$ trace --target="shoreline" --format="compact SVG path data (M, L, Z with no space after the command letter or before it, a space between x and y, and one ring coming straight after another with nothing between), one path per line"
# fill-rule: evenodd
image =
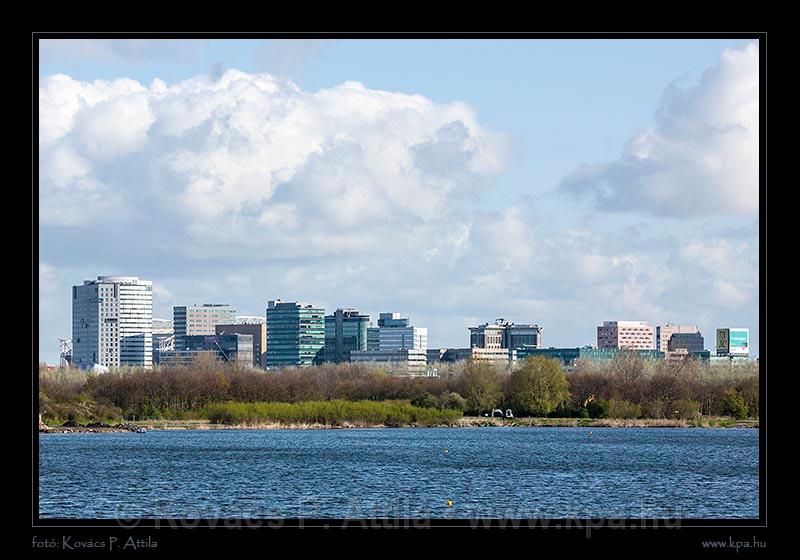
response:
M647 428L726 428L759 429L758 419L737 420L723 417L703 418L695 420L657 419L613 419L547 418L526 418L508 419L480 417L462 417L453 423L434 426L418 426L414 425L392 426L384 424L371 424L359 422L344 422L340 424L259 422L246 424L215 424L206 419L196 420L140 420L118 425L54 426L40 425L39 434L68 433L110 433L135 432L138 427L148 431L177 430L253 430L276 429L303 429L308 430L337 429L414 428L444 428L489 427L507 428L524 427Z

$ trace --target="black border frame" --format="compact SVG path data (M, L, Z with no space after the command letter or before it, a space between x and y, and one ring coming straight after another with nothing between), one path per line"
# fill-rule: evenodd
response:
M324 529L378 527L468 528L489 530L507 528L504 537L535 528L538 537L547 532L563 545L562 536L575 535L576 531L587 536L592 532L600 540L606 543L610 529L645 529L634 533L649 540L657 536L659 546L693 542L698 551L701 537L713 540L715 535L725 537L739 532L751 539L758 538L742 529L753 529L763 536L768 525L767 467L768 463L767 388L768 325L767 320L767 84L767 32L508 32L434 32L430 33L410 32L238 32L234 33L188 32L108 33L32 32L31 74L32 156L32 283L34 287L32 295L32 474L32 532L42 540L55 530L72 528L83 535L86 529L123 531L120 539L145 533L184 541L186 528L165 534L166 529L182 525L199 529L189 535L195 543L209 544L209 534L218 540L222 533L231 533L242 541L250 541L243 535L253 535L269 528L297 529ZM308 39L512 39L525 40L548 39L750 39L759 41L760 136L759 151L759 274L760 284L759 321L760 325L759 374L760 378L759 451L759 519L629 519L605 518L601 520L566 518L545 520L547 527L541 520L507 519L430 519L423 525L419 519L260 519L261 526L259 531L227 530L248 528L255 520L239 519L206 520L188 519L144 519L126 526L118 520L44 519L39 518L38 352L38 243L38 191L39 177L38 154L38 95L39 39L277 39L281 38ZM656 531L660 525L687 531ZM631 536L631 531L614 531L614 535Z

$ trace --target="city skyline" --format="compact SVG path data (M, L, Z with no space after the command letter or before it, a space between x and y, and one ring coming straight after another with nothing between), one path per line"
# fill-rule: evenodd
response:
M610 318L699 326L709 347L718 326L749 327L753 357L758 355L758 46L742 40L370 42L358 41L174 41L171 48L158 41L97 40L63 44L44 41L40 53L40 335L40 360L58 363L58 339L71 336L70 286L101 274L133 274L153 281L153 317L171 318L173 306L229 301L240 315L263 315L268 299L309 301L327 310L352 306L374 318L386 310L398 310L429 331L428 347L464 347L466 327L497 319L543 325L544 347L594 343L597 326Z

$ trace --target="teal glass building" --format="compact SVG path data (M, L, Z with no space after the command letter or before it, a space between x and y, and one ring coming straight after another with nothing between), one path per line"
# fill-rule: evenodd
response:
M325 362L341 363L350 361L350 352L354 350L367 350L367 335L370 319L368 315L363 315L354 309L343 309L339 308L331 315L325 316L325 337L324 358Z
M572 348L537 348L529 346L517 347L517 359L522 360L528 357L541 356L559 360L566 368L572 368L577 360L581 359L589 361L610 361L621 355L628 354L636 355L644 359L653 361L663 359L665 355L663 352L654 349L642 350L607 348L578 347Z
M267 306L266 317L267 345L266 368L278 368L296 366L302 367L321 363L324 357L325 337L325 320L323 308L317 308L310 304L295 302L284 302L280 300L270 300Z

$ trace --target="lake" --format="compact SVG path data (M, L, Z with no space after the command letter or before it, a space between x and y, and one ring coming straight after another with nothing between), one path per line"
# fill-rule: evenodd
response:
M422 518L640 518L644 517L715 518L758 518L758 429L642 428L475 428L284 430L215 430L153 431L146 433L40 434L40 517L99 519L130 518L374 518L381 517Z

